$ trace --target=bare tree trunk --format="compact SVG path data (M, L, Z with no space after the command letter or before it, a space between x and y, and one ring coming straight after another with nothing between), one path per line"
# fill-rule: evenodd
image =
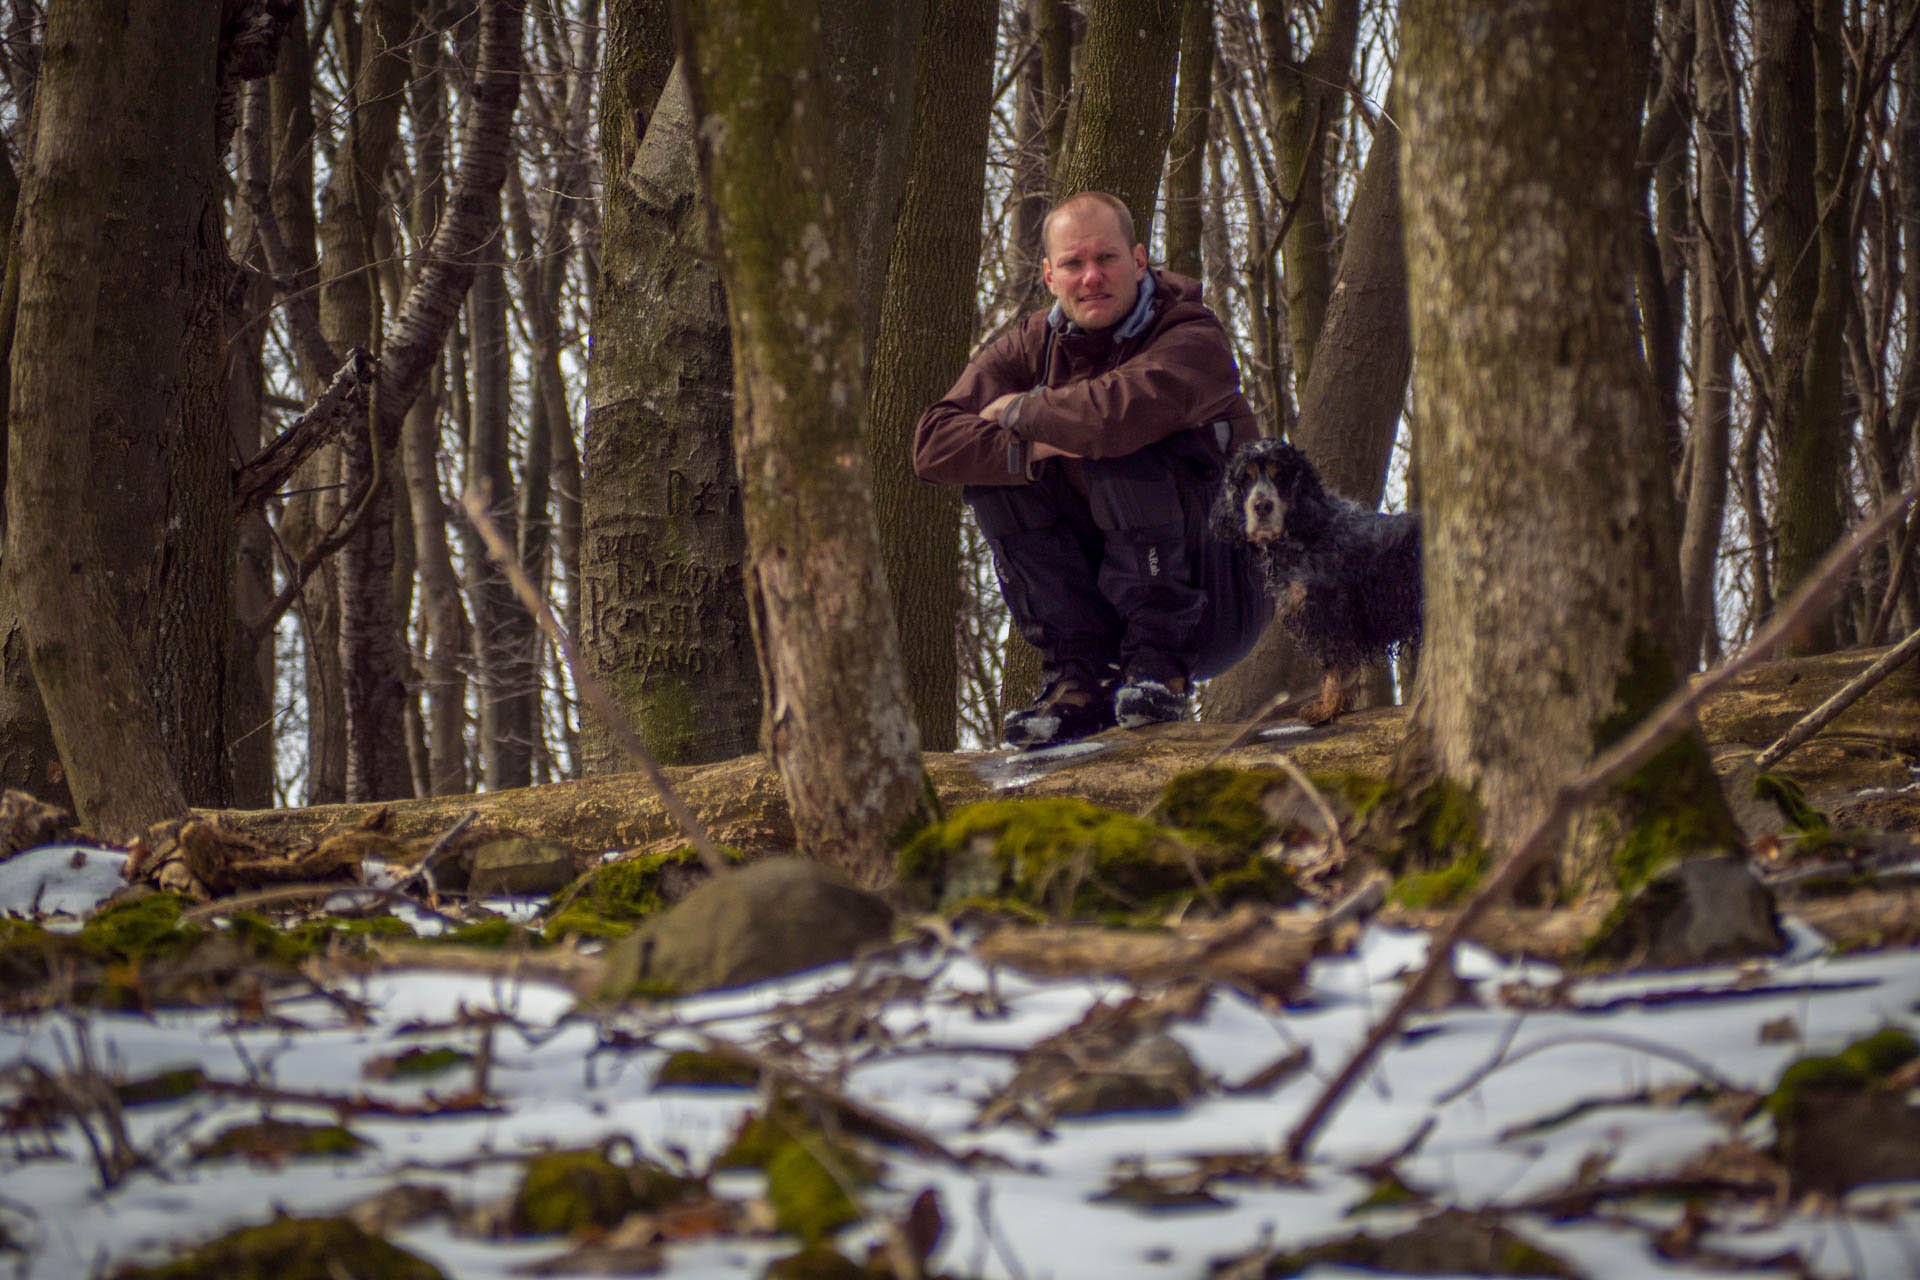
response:
M1773 312L1774 339L1769 377L1779 462L1777 597L1783 598L1802 582L1843 531L1841 491L1849 448L1843 379L1845 317L1853 284L1848 197L1854 157L1842 154L1848 139L1840 0L1757 0L1754 6L1755 194L1776 283ZM1836 645L1835 615L1831 614L1794 646L1799 652L1822 652Z
M1737 85L1732 73L1732 7L1728 0L1697 0L1694 87L1699 184L1700 230L1695 249L1698 298L1696 315L1692 447L1681 545L1682 661L1689 669L1699 657L1716 597L1715 580L1731 457L1733 336L1723 300L1733 296L1739 192L1735 168L1734 132L1738 128Z
M873 512L866 450L862 330L847 237L818 183L831 169L817 6L797 0L762 0L753 4L688 3L683 11L686 58L694 93L702 162L718 215L736 362L736 447L740 460L756 630L765 687L771 691L770 746L804 850L872 885L890 881L893 843L932 816L931 797L910 718ZM905 80L901 67L878 67L880 77Z
M1673 504L1657 402L1637 345L1630 302L1634 251L1633 168L1652 14L1643 0L1623 13L1570 0L1514 8L1466 0L1424 0L1405 12L1406 215L1425 526L1425 678L1413 733L1438 772L1478 795L1489 844L1503 845L1535 816L1555 788L1667 694L1679 677L1672 655ZM1737 847L1738 840L1697 732L1680 740L1585 819L1566 847L1560 874L1573 887L1614 880L1609 856L1631 846L1650 864L1690 849Z
M83 825L107 839L127 839L155 821L184 812L187 805L161 733L160 715L126 628L129 582L117 580L96 546L83 513L104 498L91 485L94 426L111 405L113 371L95 345L95 323L106 295L108 233L100 211L111 206L123 164L144 123L187 130L168 105L211 134L218 6L148 5L110 16L81 3L55 3L49 15L18 253L22 266L11 385L6 572L22 613L30 659ZM178 97L163 106L141 92L160 57L178 52L190 55L172 68Z
M934 0L920 41L911 157L873 355L869 395L869 451L874 473L874 503L915 721L925 749L952 750L956 744L960 494L957 489L920 482L911 471L913 425L926 405L938 399L963 369L976 323L975 281L980 257L980 218L989 120L994 14L977 0Z
M1201 242L1204 207L1204 169L1211 110L1213 64L1215 55L1213 32L1213 0L1186 0L1182 18L1178 84L1172 140L1169 144L1166 243L1166 263L1172 271L1202 280Z
M1292 62L1286 7L1277 0L1260 0L1261 27L1268 57L1267 76L1282 198L1293 203L1292 220L1282 243L1287 292L1287 312L1296 382L1303 387L1310 377L1314 356L1331 299L1336 260L1335 224L1329 216L1326 178L1332 144L1344 102L1358 30L1359 0L1331 0L1323 7L1313 44L1303 62Z
M1055 179L1055 193L1062 196L1088 190L1107 191L1124 201L1132 212L1138 241L1149 242L1171 126L1171 111L1184 0L1107 0L1090 11L1084 59L1069 134Z

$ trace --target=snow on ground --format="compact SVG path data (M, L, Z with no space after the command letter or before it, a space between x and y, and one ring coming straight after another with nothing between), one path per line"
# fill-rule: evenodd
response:
M1174 1170L1183 1155L1273 1150L1393 994L1393 981L1425 956L1424 936L1374 927L1353 955L1317 961L1299 1006L1270 1009L1223 988L1195 1021L1170 1028L1216 1081L1238 1082L1300 1047L1314 1067L1261 1097L1215 1092L1185 1112L1062 1121L1047 1135L1014 1124L972 1130L978 1104L1014 1072L1013 1051L1074 1024L1097 1002L1122 999L1131 989L1111 981L1038 981L938 948L626 1013L606 1025L573 1016L568 993L535 984L424 972L381 973L346 988L375 1011L358 1026L335 1004L310 996L273 1009L304 1028L232 1027L220 1011L0 1020L0 1067L28 1060L59 1072L86 1035L96 1059L127 1078L195 1062L215 1077L301 1091L419 1101L463 1087L471 1075L407 1084L364 1077L363 1064L417 1043L473 1049L479 1033L457 1016L498 1012L489 1085L501 1111L430 1119L358 1116L349 1124L376 1145L356 1158L263 1165L188 1161L189 1148L223 1126L261 1116L260 1100L208 1094L126 1112L133 1142L162 1159L104 1196L84 1143L69 1125L52 1156L23 1136L0 1148L0 1224L26 1251L0 1254L0 1272L41 1280L100 1275L127 1258L150 1259L284 1210L325 1214L403 1181L438 1184L462 1204L502 1198L517 1182L515 1155L628 1135L641 1153L702 1170L755 1100L753 1093L652 1088L656 1066L689 1026L744 1044L781 1025L790 1002L901 972L929 981L924 993L884 1009L885 1044L812 1053L857 1098L937 1136L950 1150L994 1152L1008 1164L960 1169L891 1150L877 1208L898 1210L925 1186L937 1188L948 1227L935 1266L965 1277L1197 1277L1221 1257L1406 1224L1408 1212L1349 1214L1371 1185L1356 1167L1399 1151L1430 1126L1397 1170L1407 1182L1459 1207L1512 1206L1567 1184L1583 1161L1605 1156L1613 1178L1668 1174L1730 1133L1702 1107L1655 1101L1705 1077L1763 1091L1792 1058L1920 1019L1920 952L1829 956L1804 947L1774 965L1579 981L1567 1007L1522 1013L1490 999L1501 984L1554 978L1469 951L1459 966L1487 1000L1419 1018L1324 1130L1303 1186L1219 1184L1222 1206L1157 1213L1096 1200L1118 1169ZM1794 1247L1824 1276L1920 1277L1920 1187L1856 1191L1846 1212L1803 1212L1712 1237L1714 1247L1759 1259ZM1679 1210L1653 1204L1557 1224L1526 1216L1517 1225L1594 1277L1717 1275L1657 1257L1650 1240ZM67 849L39 851L0 866L0 909L83 910L106 882L101 864ZM472 1238L437 1220L393 1237L460 1280L491 1280L560 1253L561 1242ZM792 1242L708 1240L668 1246L664 1274L683 1279L753 1275ZM330 1112L276 1103L275 1117L331 1120ZM1760 1036L1784 1018L1799 1029L1799 1041ZM751 1175L726 1175L721 1188L751 1192ZM619 1048L623 1030L648 1047Z

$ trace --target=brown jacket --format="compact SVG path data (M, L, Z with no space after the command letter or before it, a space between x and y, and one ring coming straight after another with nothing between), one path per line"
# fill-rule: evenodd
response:
M1251 411L1239 388L1239 374L1227 335L1213 313L1201 303L1199 283L1174 273L1155 270L1143 328L1127 338L1117 336L1129 328L1126 320L1106 331L1087 332L1057 319L1057 311L1036 312L978 354L944 398L924 412L916 427L913 462L916 475L933 483L1003 485L1027 482L1030 442L1043 442L1087 460L1124 456L1183 430L1200 429L1222 454L1257 434ZM1007 392L1026 392L999 424L980 417L978 411Z

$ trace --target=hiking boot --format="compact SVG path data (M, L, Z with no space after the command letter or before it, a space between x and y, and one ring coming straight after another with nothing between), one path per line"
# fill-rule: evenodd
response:
M1018 749L1033 749L1074 741L1114 726L1113 706L1106 686L1082 676L1067 675L1050 682L1033 704L1009 713L1003 721L1003 741Z
M1188 682L1176 676L1165 681L1151 678L1131 678L1120 685L1114 696L1114 718L1122 728L1134 729L1153 724L1189 719Z

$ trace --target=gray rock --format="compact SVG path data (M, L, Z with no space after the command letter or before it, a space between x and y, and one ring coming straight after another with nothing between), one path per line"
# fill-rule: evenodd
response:
M1621 908L1587 950L1591 959L1654 968L1683 967L1730 962L1783 952L1789 944L1778 923L1773 896L1742 859L1724 855L1683 859L1656 872Z
M616 997L642 985L691 992L740 986L851 958L862 948L890 938L894 913L884 900L860 888L823 864L804 857L764 859L703 883L680 902L617 943L610 956L609 987L603 994Z
M467 891L473 897L539 895L557 892L573 881L581 872L586 859L574 851L555 844L540 842L521 836L507 836L489 841L473 850Z

